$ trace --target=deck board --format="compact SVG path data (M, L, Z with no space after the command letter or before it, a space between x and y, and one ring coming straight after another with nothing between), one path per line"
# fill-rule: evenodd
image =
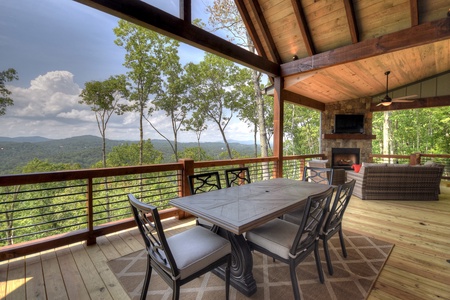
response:
M448 286L450 279L450 244L448 238L450 234L450 188L443 182L439 201L383 201L363 200L353 197L346 212L343 225L345 229L395 243L394 248L368 298L369 300L410 299L450 299L450 290ZM97 238L97 244L88 246L84 243L79 243L22 258L0 263L0 299L8 299L129 299L127 295L114 275L108 268L107 261L144 248L144 245L137 228ZM163 220L168 235L175 234L196 223L192 218L185 220Z

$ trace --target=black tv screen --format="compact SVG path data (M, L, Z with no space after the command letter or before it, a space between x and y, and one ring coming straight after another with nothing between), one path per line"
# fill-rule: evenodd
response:
M364 133L364 115L352 115L340 114L336 114L335 117L335 125L334 129L335 133Z

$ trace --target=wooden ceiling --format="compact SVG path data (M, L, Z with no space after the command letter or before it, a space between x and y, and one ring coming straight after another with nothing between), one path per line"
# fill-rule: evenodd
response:
M450 19L447 15L450 9L450 0L425 1L411 0L303 0L299 1L291 0L238 0L236 2L243 15L260 54L281 65L281 73L284 78L284 89L299 95L324 103L374 96L383 93L386 87L386 71L391 71L389 78L389 89L407 85L450 70Z
M287 100L319 109L325 103L379 95L385 91L386 78L384 73L389 70L389 88L393 89L450 71L450 0L258 0L234 0L258 51L257 56L191 24L190 16L191 0L180 0L180 18L174 17L140 0L75 0L205 50L266 73L271 77L281 76L284 80L285 95ZM439 104L450 105L450 95L439 98Z

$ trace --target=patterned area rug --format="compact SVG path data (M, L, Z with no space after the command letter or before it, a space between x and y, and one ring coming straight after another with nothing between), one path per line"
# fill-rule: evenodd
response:
M326 283L322 284L319 281L313 254L297 267L297 273L302 299L365 299L369 293L392 249L393 244L345 231L346 244L348 255L347 259L342 257L339 240L337 234L329 241L330 253L333 261L334 273L331 277L328 272L324 255L321 249L322 264ZM266 256L254 251L253 257L254 261L253 272L257 285L257 292L250 297L246 297L231 286L230 290L230 299L250 299L281 300L294 299L287 265L273 260ZM146 252L142 250L108 262L111 269L117 277L131 299L139 299L146 268ZM181 287L181 299L225 299L225 288L224 281L212 273L208 273ZM153 271L147 299L171 299L173 290Z

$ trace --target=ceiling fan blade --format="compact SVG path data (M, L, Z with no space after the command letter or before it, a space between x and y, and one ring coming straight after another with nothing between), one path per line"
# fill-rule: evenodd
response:
M405 96L394 98L393 101L398 100L404 100L413 99L417 99L418 97L418 95L407 95L409 96Z
M412 100L406 99L393 99L392 102L401 103L409 102L413 102L416 100L410 99Z

